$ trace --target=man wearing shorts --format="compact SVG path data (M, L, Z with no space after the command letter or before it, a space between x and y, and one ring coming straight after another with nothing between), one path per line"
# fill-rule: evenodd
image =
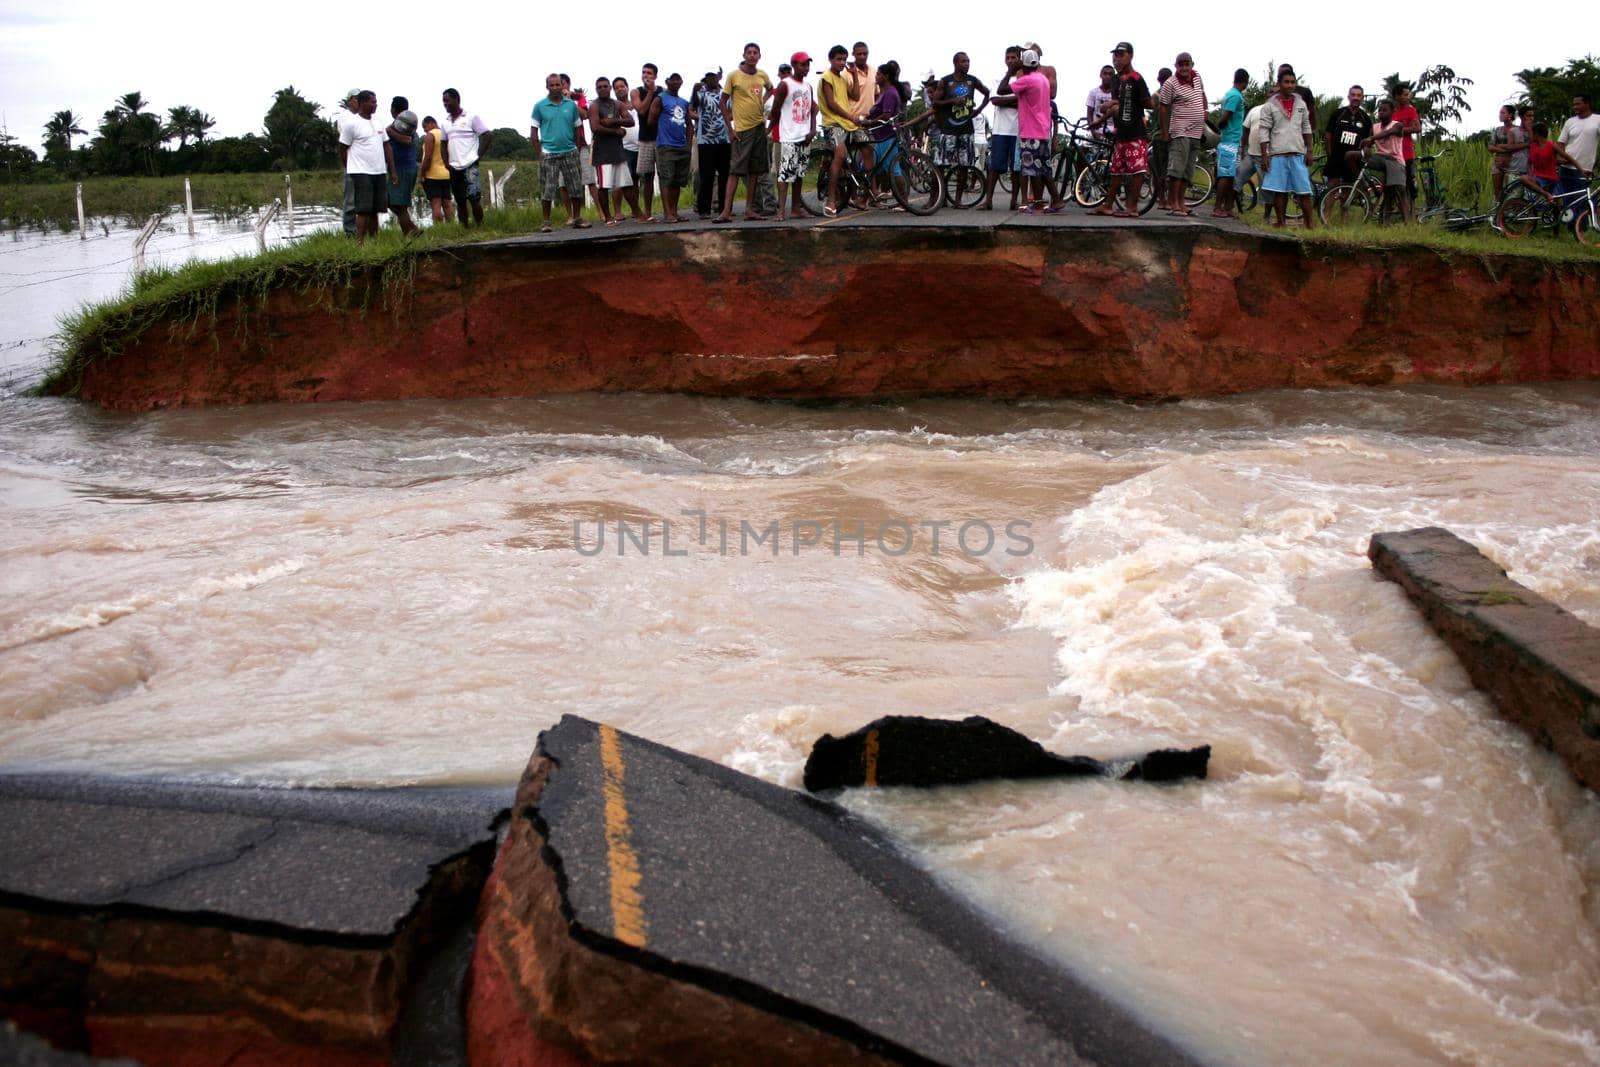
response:
M613 81L602 76L595 82L596 98L590 104L590 121L595 141L594 162L599 183L601 211L607 226L617 225L621 220L621 198L626 197L636 220L642 221L644 217L640 210L624 146L624 133L633 124L633 118L613 95Z
M760 46L752 42L744 47L742 63L728 75L719 103L724 119L732 132L733 146L730 170L722 214L713 219L714 223L731 223L734 199L741 177L745 182L747 196L745 218L752 221L768 218L759 213L758 184L765 182L770 168L769 144L764 106L773 89L770 77L757 66L761 57Z
M1133 46L1124 40L1112 50L1112 61L1117 77L1112 100L1102 106L1111 118L1114 145L1111 159L1109 188L1104 202L1090 214L1136 218L1139 197L1149 166L1150 145L1147 137L1145 114L1153 102L1144 78L1132 66ZM1126 187L1126 207L1117 207L1118 193Z
M801 51L793 54L790 61L791 75L781 80L773 95L771 124L778 137L780 149L780 163L777 175L777 215L780 220L809 215L802 198L802 189L809 161L809 145L816 132L816 111L812 88L806 81L812 60L808 53ZM786 202L786 187L792 190L791 203Z
M391 123L385 132L391 146L396 174L389 187L389 207L403 233L409 237L420 231L411 217L410 210L418 174L417 157L417 117L409 108L407 98L395 95L391 103Z
M1216 201L1212 214L1214 218L1233 218L1235 182L1244 128L1245 109L1242 91L1249 83L1249 73L1241 68L1235 71L1232 85L1220 103L1219 134L1216 165L1217 184Z
M991 112L986 195L978 210L992 210L994 191L1002 174L1010 172L1012 179L1010 210L1017 210L1022 181L1014 166L1019 128L1016 97L1011 88L1012 79L1022 73L1021 56L1023 49L1018 45L1008 46L1005 52L1006 71L990 101L994 106Z
M988 105L991 94L980 80L970 75L970 57L964 52L957 52L953 57L953 72L941 78L928 101L938 114L933 156L935 164L942 167L971 166L975 162L974 137L974 117ZM976 99L978 92L983 96L981 103Z
M661 87L657 84L658 68L654 63L644 63L641 73L641 85L631 91L630 102L637 116L639 145L635 181L641 195L642 205L646 216L653 216L657 152L658 126L662 108Z
M464 227L468 225L469 209L472 220L481 226L483 219L479 173L479 161L490 148L492 133L478 114L465 112L462 108L458 91L450 87L442 93L442 102L447 114L447 121L444 125L444 136L453 197L456 203L458 219Z
M376 109L376 95L370 90L363 90L358 97L357 112L341 123L339 138L342 161L353 188L356 223L355 238L359 244L378 231L378 215L387 211L389 179L397 179L391 147L386 134L373 120Z
M1168 166L1167 173L1168 213L1175 216L1188 216L1192 213L1185 198L1185 192L1203 150L1208 102L1202 78L1195 70L1191 54L1184 52L1176 55L1174 76L1165 83L1158 94L1158 115L1162 140L1168 142Z
M666 91L659 99L660 111L657 142L657 174L661 182L665 220L671 224L685 221L679 213L679 204L682 190L689 185L691 172L689 144L693 135L689 101L681 96L682 77L674 71L666 80Z
M1312 189L1309 170L1312 159L1313 131L1305 101L1297 92L1296 76L1286 71L1279 75L1278 92L1264 103L1258 133L1260 139L1265 177L1262 189L1273 194L1277 215L1276 227L1285 227L1288 196L1292 193L1299 201L1307 229L1314 228L1315 209L1311 199Z
M1011 88L1017 99L1019 135L1018 144L1019 168L1024 180L1029 183L1028 203L1021 211L1025 214L1057 214L1065 207L1052 175L1051 160L1053 133L1049 79L1039 71L1040 61L1038 53L1026 48L1019 57L1024 72L1011 80ZM1042 210L1037 206L1047 188L1050 194L1050 205Z
M433 222L454 221L454 208L448 168L444 162L446 153L442 132L434 116L425 116L422 125L425 136L422 145L422 154L419 166L424 193L430 203Z
M542 232L550 233L552 205L559 191L566 207L571 226L575 229L589 228L590 224L583 219L584 189L576 132L580 122L577 104L566 96L559 74L551 73L546 80L547 96L539 100L532 109L529 139L533 156L538 161L541 187Z

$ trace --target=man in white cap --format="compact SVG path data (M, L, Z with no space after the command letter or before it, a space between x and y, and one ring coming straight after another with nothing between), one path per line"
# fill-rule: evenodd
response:
M355 208L355 180L346 172L343 190L343 229L347 237L356 237L357 219ZM358 101L361 91L358 87L346 91L343 100L343 110L335 115L336 139L343 143L346 120L358 117Z

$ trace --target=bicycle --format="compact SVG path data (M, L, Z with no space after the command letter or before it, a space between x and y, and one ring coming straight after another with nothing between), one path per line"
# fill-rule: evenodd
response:
M892 127L891 148L875 160L870 169L861 163L861 144L849 144L838 180L839 203L864 211L874 205L880 180L887 183L899 205L912 215L925 216L934 214L944 202L944 176L926 152L910 147L907 126L890 120L862 128L868 133ZM817 168L815 181L803 182L802 199L807 209L817 215L828 214L830 175L833 153L814 140L810 159Z
M1600 247L1600 223L1597 219L1596 181L1592 178L1583 188L1550 195L1549 199L1531 194L1532 190L1522 184L1507 191L1495 212L1495 226L1506 238L1519 239L1535 234L1540 226L1548 226L1552 236L1558 236L1563 228L1570 224L1578 241L1590 247Z
M1453 197L1447 194L1434 166L1438 160L1449 154L1450 149L1445 147L1435 154L1416 157L1414 161L1419 188L1425 202L1415 210L1418 223L1440 218L1448 228L1459 228L1471 218L1471 211L1454 205L1453 200L1471 204L1475 208L1481 194L1481 185L1470 180L1460 183Z

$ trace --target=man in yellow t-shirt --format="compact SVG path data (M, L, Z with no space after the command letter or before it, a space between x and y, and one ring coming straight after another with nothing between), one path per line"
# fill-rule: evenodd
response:
M771 78L756 66L761 58L761 49L756 43L745 45L743 62L727 77L720 99L720 106L733 139L731 164L722 214L712 220L715 224L731 222L735 194L741 177L745 179L747 195L745 217L748 221L771 217L759 213L757 183L766 181L770 163L764 105L773 90Z
M818 93L824 143L832 157L830 169L829 194L825 212L831 215L838 213L838 179L844 165L849 137L860 128L854 117L853 103L849 98L850 80L846 70L847 52L843 45L834 45L829 52L829 69L821 78Z

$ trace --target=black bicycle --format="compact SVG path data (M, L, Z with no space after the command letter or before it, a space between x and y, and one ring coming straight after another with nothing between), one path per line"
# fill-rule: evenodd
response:
M886 150L879 154L873 141L874 163L870 168L862 164L861 155L870 142L852 143L847 146L846 157L838 178L839 208L847 206L864 211L883 201L882 189L887 188L901 208L914 215L925 216L934 214L944 202L945 183L943 174L926 152L911 146L907 127L897 122L885 121L863 128L869 134L888 128L893 130ZM820 215L837 214L835 207L829 204L830 174L833 154L820 139L812 143L811 164L815 169L815 178L808 177L802 188L803 203L812 213Z

